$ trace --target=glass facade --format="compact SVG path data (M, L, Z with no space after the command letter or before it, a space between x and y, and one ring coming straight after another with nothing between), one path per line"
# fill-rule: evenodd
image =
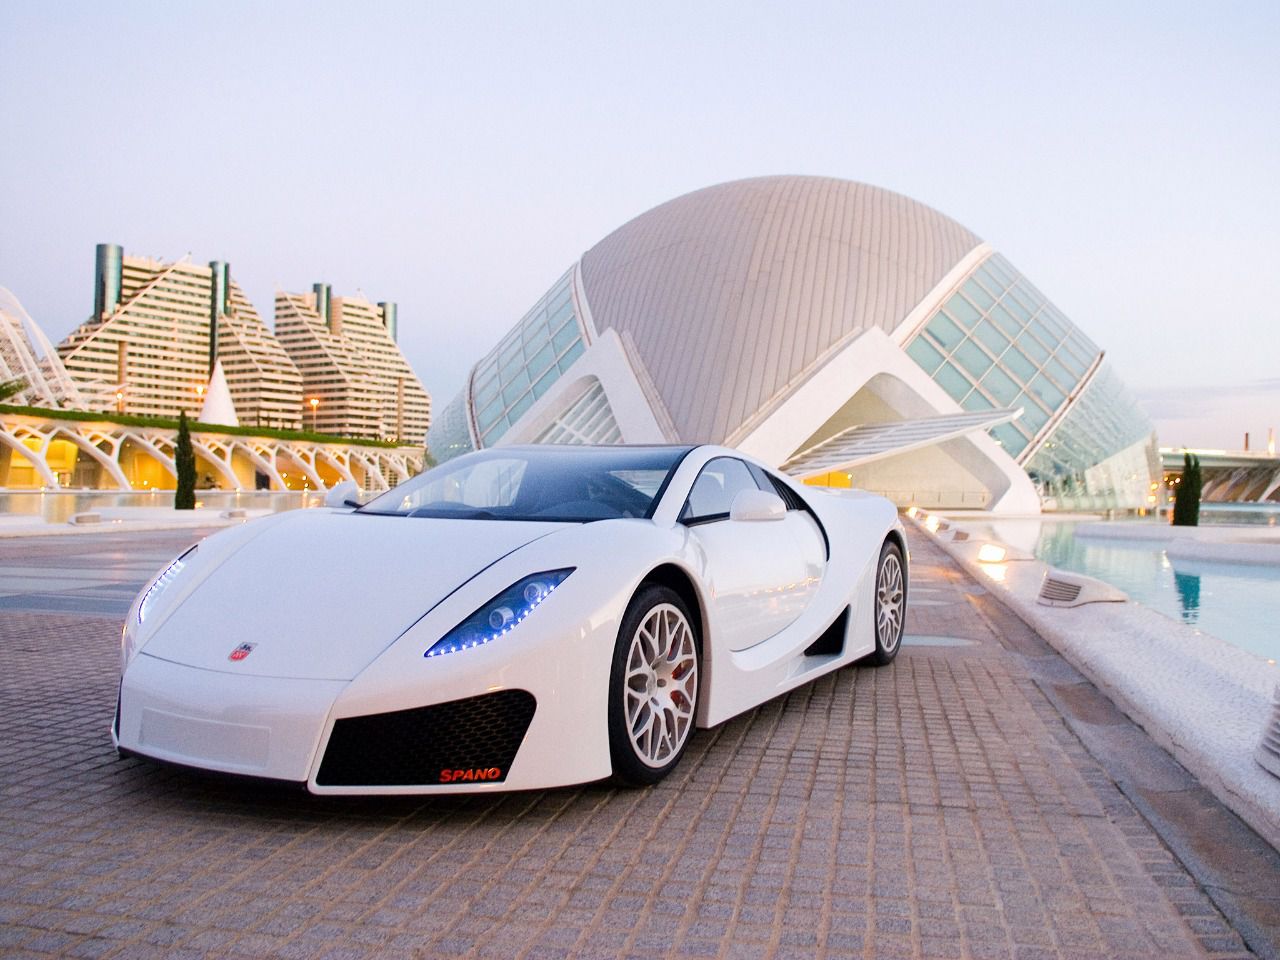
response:
M1053 416L1077 388L1102 352L1000 255L992 255L974 271L906 346L906 352L964 409L974 411L1019 406L1025 410L1019 420L993 428L991 434L1019 463Z
M622 439L620 431L602 385L598 379L591 378L591 383L587 390L534 439L534 443L569 444L619 444Z
M565 274L488 355L477 364L472 381L472 407L481 447L491 447L569 368L585 348L582 327L575 314L571 293L572 271Z
M433 421L427 435L427 445L430 453L437 463L442 463L455 457L474 450L468 425L466 404L467 392L465 387Z
M1152 480L1160 475L1159 453L1152 427L1109 364L1104 363L1056 428L1024 466L1048 506L1058 509L1139 508L1149 506Z
M1025 412L1016 421L990 429L991 436L1025 468L1049 508L1135 508L1148 506L1149 485L1158 472L1153 427L1107 364L1102 364L1082 390L1081 385L1101 356L1101 351L1002 257L995 254L981 264L931 317L904 349L966 411L1021 406ZM1051 429L1050 423L1078 390L1077 399Z

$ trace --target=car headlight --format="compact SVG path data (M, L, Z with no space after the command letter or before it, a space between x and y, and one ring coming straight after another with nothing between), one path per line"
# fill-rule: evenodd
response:
M486 644L507 634L526 618L572 573L575 568L565 568L535 574L521 579L485 604L446 634L425 652L424 656L433 657Z
M151 611L162 593L172 584L186 566L186 560L197 550L197 544L186 551L172 562L151 581L133 604L122 630L121 666L123 671L138 650L137 637L138 629Z

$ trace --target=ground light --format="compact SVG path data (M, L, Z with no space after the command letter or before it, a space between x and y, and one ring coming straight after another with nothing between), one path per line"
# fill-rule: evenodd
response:
M1003 546L993 543L986 543L981 546L977 558L979 562L992 564L996 564L1004 562L1007 556L1007 551Z

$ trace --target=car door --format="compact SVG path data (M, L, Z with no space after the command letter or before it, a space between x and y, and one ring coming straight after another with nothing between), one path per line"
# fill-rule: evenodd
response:
M742 491L762 489L745 463L737 458L717 457L707 462L694 483L679 517L704 552L706 579L712 595L715 612L714 623L728 649L741 650L773 637L796 620L811 601L822 575L820 544L809 525L813 521L800 511L788 510L783 517L772 520L732 520L729 513L734 497Z

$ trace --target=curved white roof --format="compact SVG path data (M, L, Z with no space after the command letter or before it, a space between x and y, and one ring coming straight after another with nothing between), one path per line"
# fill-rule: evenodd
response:
M830 351L861 330L876 326L890 333L942 278L982 240L960 224L905 196L861 183L821 177L779 176L742 180L705 188L662 204L620 227L585 254L581 263L583 286L597 328L612 328L633 341L684 442L723 442L737 427L819 366Z

